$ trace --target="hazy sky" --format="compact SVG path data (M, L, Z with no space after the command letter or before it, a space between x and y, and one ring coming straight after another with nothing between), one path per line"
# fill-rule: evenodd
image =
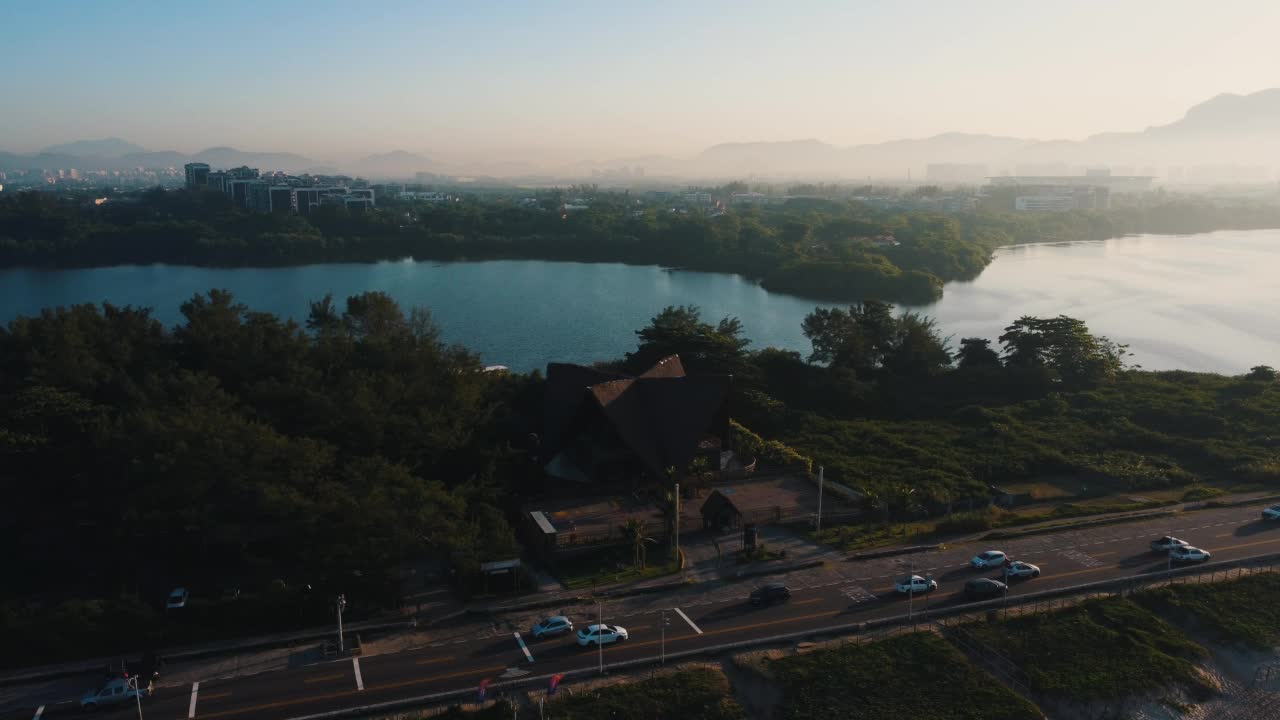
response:
M1146 0L1043 2L938 1L750 2L496 2L220 0L216 2L57 2L0 0L0 149L30 151L56 142L116 135L150 148L190 152L218 144L250 150L290 150L320 157L397 149L442 152L535 147L601 157L659 152L687 155L715 142L815 138L842 145L957 131L1076 139L1099 131L1137 129L1178 119L1188 106L1223 92L1245 93L1280 85L1280 2Z

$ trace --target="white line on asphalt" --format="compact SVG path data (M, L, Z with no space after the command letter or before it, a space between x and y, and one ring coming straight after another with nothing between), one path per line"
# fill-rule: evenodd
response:
M37 708L33 717L33 720L40 720L42 714L46 706L42 705Z
M357 688L360 692L364 690L364 686L358 657L353 657L352 659Z
M674 608L675 612L680 615L697 634L704 634L697 625L679 608Z
M196 710L198 691L200 683L197 681L193 683L190 697L188 718L194 718Z
M534 659L525 642L519 632L515 632L514 636L520 647L528 662L533 663Z

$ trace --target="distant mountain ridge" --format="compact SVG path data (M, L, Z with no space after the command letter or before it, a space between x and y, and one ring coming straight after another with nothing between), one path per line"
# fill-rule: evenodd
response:
M0 152L0 169L179 167L186 162L202 161L216 167L249 166L296 173L318 168L373 178L410 179L417 173L518 177L579 178L600 171L643 168L645 177L724 178L806 176L817 178L923 178L929 164L951 163L987 166L994 175L1033 165L1060 167L1098 165L1139 169L1215 163L1275 168L1280 162L1280 87L1244 95L1222 94L1189 108L1180 120L1139 131L1102 133L1080 140L1040 140L970 133L944 133L930 137L842 147L814 139L768 142L734 142L714 145L687 159L653 155L610 160L537 165L526 161L492 162L455 159L438 162L419 154L399 150L342 162L320 162L294 153L248 152L226 147L210 148L191 155L168 151L150 152L119 138L79 141L52 146L32 156Z

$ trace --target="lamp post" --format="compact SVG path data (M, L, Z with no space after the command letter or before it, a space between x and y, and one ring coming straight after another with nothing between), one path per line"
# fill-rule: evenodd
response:
M338 594L336 601L336 607L338 630L338 638L339 654L344 653L343 612L346 606L347 602L345 598L345 594Z
M665 665L665 631L668 624L667 612L664 607L661 612L661 626L660 665Z
M674 487L674 498L675 508L674 529L675 561L680 568L682 581L684 578L684 568L680 561L681 559L679 541L679 535L681 506L680 487L678 481Z
M820 536L821 530L822 513L823 501L824 479L824 469L821 465L819 468L818 481L819 488L817 509L816 534ZM820 538L817 539L820 543Z
M143 720L140 696L140 687L138 675L135 674L127 679L127 687L133 690L137 707L138 716L139 720Z

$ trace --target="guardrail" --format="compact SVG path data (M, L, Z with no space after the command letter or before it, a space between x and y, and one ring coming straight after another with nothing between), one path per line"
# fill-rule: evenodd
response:
M1193 567L1179 568L1136 577L1117 578L959 606L936 608L897 616L821 628L796 631L665 654L665 658L650 657L603 664L605 673L655 666L659 664L800 640L853 633L847 642L864 642L911 631L921 624L939 624L954 628L965 623L985 620L1010 612L1040 612L1068 606L1097 595L1126 595L1144 588L1180 582L1218 582L1260 572L1273 572L1280 568L1280 553ZM469 687L341 710L296 717L290 720L334 720L393 712L456 701L462 702L475 697L476 689ZM487 686L489 697L499 698L545 688L553 674L562 674L565 679L587 678L599 675L599 667L499 680ZM1015 683L1025 692L1026 683L1015 676Z

